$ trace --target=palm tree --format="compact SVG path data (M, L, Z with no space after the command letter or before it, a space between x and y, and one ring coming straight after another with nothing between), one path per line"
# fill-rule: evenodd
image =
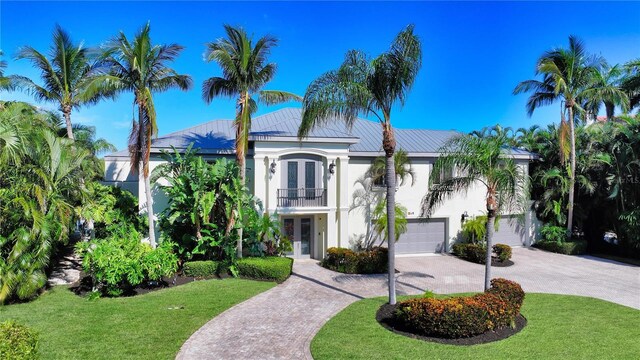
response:
M5 77L4 74L4 70L7 66L7 65L6 61L2 60L0 60L0 90L12 90L13 86L13 82L11 77ZM1 49L0 51L0 57L4 56L3 55L3 51Z
M622 87L628 95L630 101L629 108L632 109L640 105L640 58L630 61L625 64L624 68L625 72L624 77L622 81Z
M301 97L288 92L276 90L261 90L273 78L277 68L275 63L268 63L268 57L271 49L277 45L277 39L267 35L261 38L254 44L252 38L241 28L224 25L227 37L208 44L204 57L207 62L215 61L222 68L223 77L212 77L204 81L202 88L202 97L208 105L215 97L222 96L236 98L236 115L234 123L236 130L235 152L240 171L239 175L242 186L245 186L246 168L246 152L248 148L248 139L251 128L251 117L257 110L257 103L253 97L257 95L258 100L266 104L275 104L293 100L301 101ZM238 257L242 257L242 227L238 227L237 249Z
M324 74L310 84L304 97L302 121L298 134L300 138L306 137L314 126L323 125L330 121L343 121L349 128L353 125L359 114L375 116L382 126L382 145L386 158L387 213L389 221L387 228L387 239L394 239L394 224L395 216L391 216L395 211L395 175L394 155L396 143L391 122L391 109L397 104L403 105L414 82L422 62L422 53L420 41L414 33L414 25L409 25L396 36L389 50L370 61L363 52L353 50L348 52L342 65L337 69ZM394 263L395 255L394 241L389 241L389 304L396 304Z
M611 66L605 63L604 66L598 69L592 73L592 85L584 91L585 101L585 107L590 109L592 114L596 115L601 104L605 105L607 120L612 121L614 114L615 106L620 106L625 113L629 108L629 99L626 93L621 87L623 69L618 65Z
M38 85L33 81L25 77L14 77L15 86L23 89L30 93L39 101L52 102L57 104L65 119L68 139L74 139L71 117L72 110L88 104L94 104L105 97L113 95L96 86L91 87L87 86L93 73L93 67L90 63L88 49L81 44L75 45L69 35L57 24L53 33L53 42L50 49L50 59L32 47L28 46L23 47L18 51L17 59L28 59L41 73L41 78L44 84L43 86Z
M429 217L442 204L456 194L464 193L474 186L482 186L486 191L486 209L487 213L486 234L486 259L484 287L485 291L490 287L492 242L495 226L496 217L504 211L510 211L524 209L526 180L523 172L509 155L508 150L509 138L504 134L481 137L469 134L456 137L447 142L440 151L443 155L436 160L429 178L429 186L430 190L423 199L422 204L423 216ZM455 168L458 175L441 181L441 173L452 173Z
M569 49L558 48L545 52L538 60L536 66L536 75L542 75L543 80L526 80L517 85L514 91L514 95L526 92L533 92L527 102L527 112L530 117L536 108L554 103L558 100L562 101L568 114L571 159L570 168L570 177L567 224L567 231L570 237L573 229L573 216L574 208L576 159L575 132L575 115L585 111L580 105L581 100L587 98L585 91L589 89L592 82L594 72L603 65L603 59L599 57L590 57L586 52L583 43L574 36L569 36Z
M168 67L167 63L174 61L183 49L179 44L159 45L153 45L150 36L150 26L148 22L135 36L131 43L123 32L111 39L105 47L101 58L103 69L107 73L93 80L91 86L105 86L111 91L118 92L131 91L134 95L134 103L138 110L138 118L136 123L134 114L132 129L129 138L129 150L132 171L138 171L142 162L142 174L144 179L149 227L149 241L154 248L156 244L154 231L153 210L149 174L149 160L152 138L157 136L156 112L153 97L153 92L160 92L175 88L188 91L192 84L191 76L178 74L175 70Z
M413 170L411 162L406 151L401 149L394 153L394 160L396 179L400 186L404 185L408 178L411 178L411 186L415 185L416 175L414 170ZM386 172L386 158L382 156L375 159L367 171L367 176L373 180L373 184L384 184Z

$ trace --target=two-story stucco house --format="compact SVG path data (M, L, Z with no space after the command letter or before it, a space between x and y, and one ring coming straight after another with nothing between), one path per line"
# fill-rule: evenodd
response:
M349 131L340 121L314 130L302 141L296 137L301 120L301 109L287 108L253 118L247 162L247 187L260 199L268 213L278 213L285 234L294 242L294 257L322 258L327 248L336 246L345 247L366 232L369 222L366 212L352 209L353 193L362 187L357 182L365 173L375 158L383 155L381 147L381 126L376 122L359 118ZM484 193L479 187L446 202L429 220L420 219L422 198L428 190L428 179L434 160L439 156L438 149L458 132L417 129L395 129L397 148L407 151L416 175L415 183L408 182L397 189L396 200L408 209L408 230L397 243L397 254L425 254L448 251L459 236L463 214L478 215L483 213L485 202ZM215 120L158 138L153 141L150 165L151 170L161 163L160 152L171 148L186 149L191 142L207 160L222 157L234 158L234 141L235 133L232 120ZM139 195L141 209L146 207L143 182L138 180L138 174L131 173L127 150L105 156L105 182L125 188ZM499 230L494 241L515 246L528 246L533 238L531 214L519 217L519 221L514 221L517 214L501 217ZM511 154L526 173L533 154L512 148ZM153 191L155 213L166 207L167 201L161 191Z

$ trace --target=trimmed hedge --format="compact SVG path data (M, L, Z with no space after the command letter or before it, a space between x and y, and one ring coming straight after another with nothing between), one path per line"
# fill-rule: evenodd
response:
M38 337L37 333L25 326L19 324L14 321L7 321L0 324L0 359L27 360L38 359Z
M250 257L246 258L242 258L237 260L237 269L240 276L255 279L275 281L279 283L283 282L292 274L293 259L286 257Z
M562 243L546 241L538 242L534 244L534 246L543 250L568 255L578 255L585 254L587 250L587 241L580 241L562 242Z
M454 255L461 258L475 263L484 264L485 262L486 253L485 248L481 246L476 244L466 243L460 244L454 244L452 248Z
M512 255L512 249L509 245L503 244L497 244L493 245L492 249L499 261L503 262L511 259Z
M417 298L400 302L395 316L406 328L417 334L445 338L459 338L475 336L491 330L514 325L525 295L519 284L508 280L498 278L491 281L491 288L484 293L466 297L456 297L444 299L428 298Z
M220 263L216 261L193 261L185 262L183 267L183 271L184 275L194 277L208 277L218 275L220 271Z
M452 245L452 251L454 255L468 261L480 264L485 264L486 256L486 252L485 248L477 244L467 243L462 243ZM496 244L491 248L499 261L503 262L511 259L512 253L512 248L505 244Z
M327 256L320 262L321 266L334 271L352 274L373 274L386 273L388 269L388 252L387 248L379 247L375 247L368 251L356 252L349 249L332 247L327 250Z

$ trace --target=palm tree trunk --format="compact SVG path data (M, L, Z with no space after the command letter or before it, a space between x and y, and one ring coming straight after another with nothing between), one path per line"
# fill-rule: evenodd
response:
M149 176L145 174L144 178L146 199L147 205L148 218L149 228L149 242L152 248L156 248L156 244L154 222L154 216L152 200L151 188Z
M395 173L394 156L396 142L391 126L386 115L387 120L383 127L383 148L385 152L386 160L386 179L387 187L386 191L387 209L387 232L388 254L388 271L389 293L389 304L396 305L395 261L395 183L396 177Z
M615 106L613 103L609 102L605 102L605 107L606 111L607 121L612 121L614 116Z
M142 119L144 119L144 107L146 106L138 101L139 119L139 129L142 139L139 150L142 155L142 172L144 181L146 200L148 219L148 230L149 242L152 248L156 247L155 231L154 222L153 201L151 192L151 188L148 170L149 163L148 154L150 149L147 145L147 129L144 125Z
M71 106L67 105L63 105L62 108L63 115L65 120L67 132L67 136L69 139L74 140L74 136L70 116L71 118L71 110L72 110Z
M247 146L244 139L247 139L246 134L249 130L245 128L246 124L241 120L236 129L236 160L239 167L239 179L243 188L246 183L246 155L245 150ZM244 120L245 112L249 111L248 106L249 95L247 91L241 94L240 102L241 119ZM242 242L243 234L243 227L239 226L237 230L238 239L237 240L237 257L242 259L242 250L243 246ZM243 205L237 204L238 208Z
M487 207L486 240L485 276L484 283L484 291L486 291L490 288L491 276L492 249L493 244L492 243L495 227L495 223L496 215L495 210L491 209L489 204Z
M575 190L576 153L575 134L575 123L573 115L573 100L569 100L566 105L568 109L569 119L570 134L571 148L570 181L569 187L568 206L567 229L568 235L570 239L572 235L574 202Z

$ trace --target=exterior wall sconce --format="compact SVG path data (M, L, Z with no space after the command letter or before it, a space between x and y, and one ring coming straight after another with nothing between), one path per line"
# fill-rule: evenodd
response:
M272 163L270 165L270 172L273 174L277 173L276 172L276 167L277 165L275 159L274 159Z
M463 225L468 217L469 219L469 216L467 212L468 211L464 211L464 212L461 216L461 223L463 223Z
M334 174L335 173L335 169L336 165L335 164L335 160L332 160L332 162L329 166L329 172L330 174Z

